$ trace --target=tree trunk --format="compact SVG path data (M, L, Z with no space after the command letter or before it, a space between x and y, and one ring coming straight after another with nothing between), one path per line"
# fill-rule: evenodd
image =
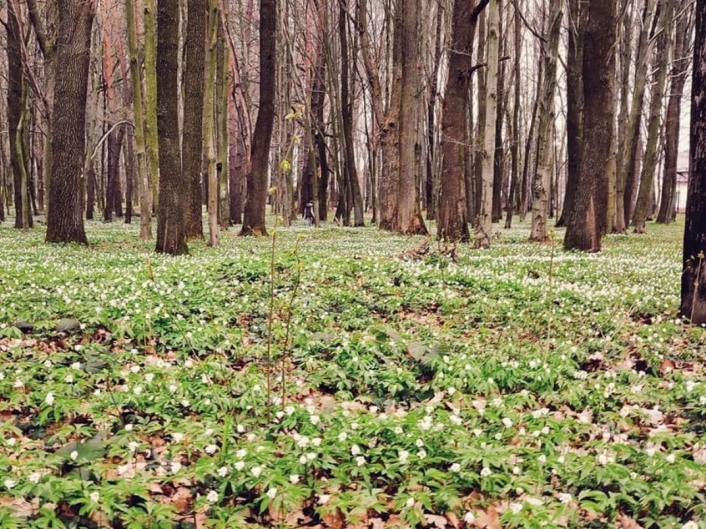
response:
M481 153L482 175L481 197L480 208L476 226L476 248L490 248L492 237L493 178L494 166L497 101L497 84L499 57L499 30L500 6L498 0L491 0L488 9L488 55L486 85L487 95L485 103L486 113L486 120L484 136L484 147Z
M484 136L487 117L487 65L478 77L478 86L477 99L478 113L475 133L473 139L473 147L472 168L474 172L472 201L473 209L468 212L469 220L476 226L481 209L483 178L483 162ZM479 17L478 26L478 43L477 64L487 64L487 16L484 10ZM468 193L472 191L467 188Z
M706 251L706 0L696 0L696 23L692 85L690 152L691 177L689 182L687 203L683 258L683 270L681 286L681 314L690 319L693 325L701 325L706 324Z
M665 157L662 193L657 222L667 224L673 220L674 214L673 207L676 190L677 166L679 146L679 133L681 126L681 106L688 68L689 61L687 59L689 40L693 30L692 22L693 18L690 13L682 13L678 21L675 35L674 54L670 76L671 87L669 93L665 135Z
M623 0L624 15L621 24L622 28L620 34L621 41L620 48L620 110L617 125L619 131L625 131L629 120L629 97L631 70L631 56L633 29L633 2L629 0ZM624 196L625 178L621 173L627 151L625 141L619 141L616 137L617 150L615 162L615 209L613 213L613 218L610 228L612 232L625 233L625 203Z
M189 187L182 174L178 111L178 69L180 14L179 0L158 0L157 23L157 124L159 135L159 192L157 241L156 252L179 255L188 253L185 226L185 217L187 201L184 191Z
M436 162L437 138L436 123L436 109L438 97L438 75L441 64L442 54L442 21L444 12L440 4L437 8L435 28L434 62L428 83L429 87L429 99L427 103L427 137L426 176L424 189L425 193L426 210L428 220L435 220L437 217L437 198L434 192L435 173L437 169Z
M219 243L218 202L219 191L218 187L217 154L215 133L216 89L218 30L220 16L218 0L210 0L208 15L208 31L207 52L205 58L206 71L203 94L203 145L206 162L209 239L209 245L215 248Z
M231 83L229 47L225 45L227 37L224 32L224 28L228 23L227 12L221 11L221 17L219 27L219 50L218 90L216 94L220 101L217 121L219 142L218 149L219 199L218 212L220 229L227 230L230 223L230 205L229 182L230 171L229 142L230 87ZM222 9L227 9L228 3L224 1Z
M188 7L187 33L185 42L184 97L183 165L184 177L188 184L188 202L186 220L186 231L187 239L203 239L202 186L204 119L204 77L207 15L208 11L208 0L189 0Z
M581 69L583 54L583 40L585 28L587 9L577 0L569 0L569 25L568 56L566 69L567 83L567 115L566 119L567 141L567 178L564 202L561 215L557 222L557 227L566 227L568 214L572 210L577 188L576 184L579 176L582 144L583 106L583 86L581 74Z
M417 169L419 165L416 155L416 147L419 143L419 119L421 110L420 99L421 91L419 71L420 34L419 17L420 9L419 0L405 0L401 19L402 85L400 119L399 165L400 169L393 226L393 232L408 235L424 235L428 234L421 212ZM398 10L403 6L398 5Z
M548 216L551 180L553 169L553 145L552 141L555 115L554 104L557 80L557 63L562 14L562 0L551 0L548 17L548 23L543 53L544 69L543 89L539 110L537 168L533 184L532 225L530 240L543 243L548 240Z
M24 137L25 103L27 87L24 80L21 48L23 44L21 40L20 15L15 9L14 2L8 2L7 48L8 74L7 107L7 115L9 134L9 141L10 163L13 176L14 190L15 228L24 229L32 227L32 218L28 190L29 184L25 161Z
M267 235L265 223L265 216L268 182L269 154L274 121L274 99L276 83L276 50L277 0L261 0L260 5L260 101L254 136L258 140L253 142L251 154L252 164L251 169L247 176L247 195L244 214L243 226L240 234L244 236L253 235Z
M636 233L644 233L646 221L650 211L651 202L650 198L657 164L657 152L660 133L663 101L669 67L669 55L673 24L672 15L674 8L674 0L662 0L660 7L660 31L655 56L655 73L656 79L653 85L650 106L647 141L641 179L633 219Z
M363 205L355 157L353 134L353 119L352 114L353 100L350 89L350 64L348 40L348 0L339 0L339 36L341 48L341 61L340 98L342 125L342 147L343 165L342 176L346 192L341 195L345 197L346 211L344 215L347 219L349 211L352 206L354 215L354 226L359 227L364 226Z
M505 229L510 229L512 226L512 220L514 212L518 186L520 183L519 166L520 140L521 136L520 131L520 109L521 101L520 97L521 83L520 75L521 77L522 24L520 13L520 0L516 0L514 6L516 11L514 17L514 65L513 69L514 75L514 96L512 120L512 132L511 155L512 162L511 173L511 185L507 205Z
M52 173L50 178L46 241L54 243L74 242L88 244L83 222L82 177L85 155L85 123L92 29L95 7L93 0L58 0L59 21L57 39L58 49L57 61L61 66L56 73L54 96L55 107L62 111L53 113L53 135L51 148L53 153Z
M568 226L564 241L564 249L575 249L587 251L601 251L601 234L598 229L596 199L599 194L599 186L604 181L613 132L614 107L609 103L613 102L615 55L614 47L616 38L616 2L591 2L588 7L589 11L584 43L584 53L582 67L584 98L583 151L575 200L568 219ZM595 65L602 65L599 69Z
M625 231L632 215L633 192L638 160L640 129L648 69L650 44L650 29L657 0L646 0L645 7L643 13L635 70L634 88L629 119L625 136L625 152L618 172L616 186L616 199L619 203L622 199L623 218L616 218L615 231L621 233Z
M449 69L441 118L442 158L437 234L440 240L455 242L459 241L468 242L470 238L466 195L472 191L466 188L465 177L465 157L468 140L468 129L466 121L469 103L469 86L473 70L472 52L478 15L474 7L475 2L463 0L455 0L453 5L452 20L452 31L449 61Z
M136 144L137 178L140 207L140 240L152 240L151 214L152 215L149 175L146 157L146 145L144 124L143 93L141 78L141 69L137 38L134 0L125 0L127 24L128 47L130 60L130 70L133 104L134 126L134 133Z
M159 206L160 175L160 157L159 153L160 141L158 127L158 115L157 59L156 0L144 0L144 39L145 97L145 127L147 152L150 171L150 182L152 193L152 208L155 213Z
M125 224L131 224L133 212L133 185L135 181L135 159L134 136L132 128L128 128L126 132L125 145L126 143L125 158L126 190L125 199L126 208L125 211Z
M499 65L499 72L497 82L497 109L495 117L496 121L495 134L495 148L493 171L492 223L496 223L500 221L502 217L502 197L504 181L505 158L502 134L503 124L507 91L505 85L505 64L503 60ZM500 13L498 30L499 38L499 54L504 50L505 43L503 23L503 7L502 0L498 0Z

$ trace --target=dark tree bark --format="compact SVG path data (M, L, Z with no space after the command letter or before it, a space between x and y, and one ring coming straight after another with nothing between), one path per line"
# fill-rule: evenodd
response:
M706 242L706 0L696 0L696 23L692 85L690 161L691 173L688 190L683 257L683 270L681 288L681 311L684 316L690 319L693 324L706 324L706 318Z
M465 147L467 143L467 116L469 101L468 94L473 68L472 54L474 37L479 13L475 3L464 0L454 0L452 17L452 34L450 46L449 71L441 119L442 139L442 161L437 233L438 239L453 242L461 241L466 242L470 241L469 223L466 199L466 193L471 191L466 189L464 172L465 162Z
M260 96L259 109L254 134L254 139L251 152L251 169L247 176L247 194L241 236L266 235L265 214L267 197L269 156L274 120L274 101L276 82L276 50L277 0L260 0Z
M113 214L117 216L121 216L121 210L120 181L120 156L125 134L124 126L120 125L111 133L107 140L108 159L105 195L104 222L112 222Z
M126 133L126 138L125 142L126 146L125 155L126 183L125 203L126 207L125 212L125 224L132 224L134 185L136 176L135 171L135 159L134 136L133 128L128 127Z
M590 2L584 44L584 53L582 67L584 100L583 151L575 200L568 221L568 226L564 242L564 248L588 251L601 251L601 236L597 214L599 210L596 201L605 177L614 127L605 125L613 123L615 110L610 102L613 102L615 55L614 47L616 38L616 3L612 2Z
M157 127L159 138L159 184L158 223L156 251L160 253L179 255L188 253L186 238L185 222L188 182L184 179L182 170L178 113L178 77L179 31L180 21L179 0L158 0L157 14Z
M83 221L83 200L82 175L85 156L85 123L92 29L95 10L94 0L58 0L59 23L57 37L57 61L61 67L57 69L54 96L55 108L62 110L53 113L52 157L46 241L54 243L74 242L88 244Z
M96 198L96 179L95 168L92 161L87 171L86 184L87 189L86 208L86 220L94 220L94 214Z
M203 239L202 197L203 126L204 88L204 76L208 0L189 0L188 4L185 46L184 101L183 162L184 177L188 187L188 200L186 220L186 239Z

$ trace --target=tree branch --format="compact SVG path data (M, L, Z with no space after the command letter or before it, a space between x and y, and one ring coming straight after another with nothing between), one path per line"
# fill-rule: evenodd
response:
M36 0L27 0L27 4L29 9L29 17L35 32L38 44L43 56L46 57L48 53L48 42L46 30L38 10Z
M481 13L489 3L490 0L481 0L479 4L472 10L471 15L471 20L475 20L479 17Z

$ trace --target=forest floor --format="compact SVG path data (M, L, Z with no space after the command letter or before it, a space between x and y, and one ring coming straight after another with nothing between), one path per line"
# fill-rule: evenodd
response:
M639 527L706 528L706 330L689 326L678 318L682 223L670 227L648 226L649 235L609 236L600 255L563 253L560 230L553 245L528 244L528 226L502 231L489 252L427 244L420 238L395 237L372 228L278 228L273 250L273 238L242 239L229 232L216 250L192 242L190 256L175 258L154 255L153 244L137 241L137 226L88 224L89 247L44 245L42 228L20 234L6 223L0 226L0 527L235 528L278 527L358 528Z

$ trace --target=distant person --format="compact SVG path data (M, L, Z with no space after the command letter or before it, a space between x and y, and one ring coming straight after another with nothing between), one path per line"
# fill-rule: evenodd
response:
M305 207L304 214L304 218L307 223L308 227L314 225L315 221L313 206L313 202L308 202Z

